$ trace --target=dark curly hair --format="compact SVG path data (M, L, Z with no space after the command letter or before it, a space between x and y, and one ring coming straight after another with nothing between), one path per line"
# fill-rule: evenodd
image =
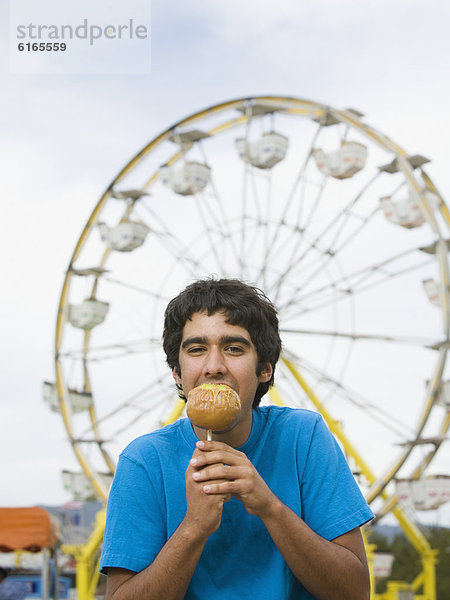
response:
M267 382L260 383L256 391L253 406L258 406L262 397L273 384L275 367L281 351L281 342L279 332L277 312L274 306L261 290L236 279L220 279L208 278L191 283L177 296L170 301L165 311L163 337L163 346L169 367L174 370L180 375L179 352L185 323L197 312L204 312L210 315L222 311L227 315L227 323L243 327L247 330L256 349L258 360L256 375L260 375L267 361L272 365L273 371L271 379ZM180 396L184 397L180 388Z

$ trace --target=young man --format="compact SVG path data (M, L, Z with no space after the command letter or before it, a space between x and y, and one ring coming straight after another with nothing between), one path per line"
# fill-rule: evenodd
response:
M101 568L108 575L107 600L202 600L287 600L308 599L367 600L370 594L367 564L359 527L373 516L362 496L336 442L318 414L309 411L258 405L272 382L281 347L276 310L262 292L237 280L207 280L194 282L170 302L166 310L163 340L168 363L181 394L186 397L191 389L203 383L227 384L241 396L241 412L231 431L214 434L213 441L206 441L206 433L185 419L134 440L121 455L109 500Z

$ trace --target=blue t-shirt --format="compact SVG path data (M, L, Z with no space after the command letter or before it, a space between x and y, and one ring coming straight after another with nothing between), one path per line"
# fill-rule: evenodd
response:
M305 410L267 406L254 410L251 434L245 444L238 449L246 454L275 495L322 537L331 540L363 524L373 517L357 485L338 445L319 414ZM138 572L150 565L163 546L180 524L186 512L185 473L198 440L188 419L182 420L136 439L121 454L109 498L100 570L105 573L108 567L119 567ZM233 498L223 506L221 525L208 539L185 596L185 600L296 600L313 598L295 578L271 538L261 519L248 513L240 501Z

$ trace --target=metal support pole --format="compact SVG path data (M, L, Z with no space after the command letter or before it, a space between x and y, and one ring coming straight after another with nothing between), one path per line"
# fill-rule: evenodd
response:
M76 558L77 564L76 587L77 585L77 600L94 600L99 576L98 567L98 562L94 557L102 541L104 531L106 515L106 509L103 509L96 514L96 525L89 539L86 544L82 546L72 545L63 546L63 553L71 554Z

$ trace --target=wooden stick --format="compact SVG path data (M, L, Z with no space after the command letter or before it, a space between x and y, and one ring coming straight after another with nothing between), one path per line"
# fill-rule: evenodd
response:
M208 428L207 433L207 441L212 441L212 430L209 430Z

